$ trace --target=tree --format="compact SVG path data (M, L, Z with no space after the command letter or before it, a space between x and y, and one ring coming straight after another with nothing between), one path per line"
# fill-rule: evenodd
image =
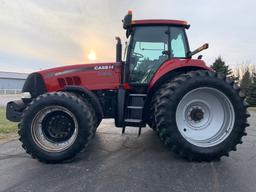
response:
M252 81L248 89L247 94L248 94L247 97L247 101L250 105L255 107L256 105L256 73L253 73L252 76Z
M243 75L240 83L240 87L243 93L248 97L248 93L249 89L252 84L252 80L251 75L249 71L249 69L247 69L247 70Z
M236 82L240 79L234 75L232 71L232 69L230 69L228 65L226 65L222 58L219 56L214 62L211 66L211 68L215 70L216 72L221 73L228 77L234 81Z

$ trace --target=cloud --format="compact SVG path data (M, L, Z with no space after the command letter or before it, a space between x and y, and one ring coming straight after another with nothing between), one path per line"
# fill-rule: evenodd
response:
M124 32L121 25L121 20L126 13L128 9L133 9L135 19L157 18L172 19L182 19L187 20L191 23L191 27L188 32L191 48L193 49L205 42L210 42L210 49L204 52L204 58L210 65L216 57L220 55L225 59L228 64L234 64L241 63L246 60L255 61L256 40L255 35L256 23L254 19L256 15L254 8L256 5L255 1L251 0L244 1L240 0L234 1L229 0L223 1L219 0L213 1L164 0L160 1L147 0L107 0L103 1L97 0L75 0L71 1L67 0L54 0L50 1L38 0L15 0L11 1L5 0L0 0L0 56L5 57L0 59L0 70L6 69L6 65L13 66L13 70L24 71L31 71L54 66L88 62L87 55L91 48L95 50L99 61L113 61L115 56L115 42L114 37L118 35L124 39Z

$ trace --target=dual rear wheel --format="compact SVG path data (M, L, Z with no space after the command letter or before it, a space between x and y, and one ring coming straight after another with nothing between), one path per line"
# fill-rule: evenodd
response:
M245 128L248 126L247 119L249 115L247 111L247 105L244 100L245 98L240 91L239 87L232 81L226 77L210 71L196 71L183 74L172 80L163 84L161 88L157 91L154 97L155 102L152 107L154 116L154 120L153 124L163 142L173 151L177 154L189 160L202 161L208 161L217 160L224 155L228 156L231 150L236 150L236 145L242 142L242 136L246 135Z

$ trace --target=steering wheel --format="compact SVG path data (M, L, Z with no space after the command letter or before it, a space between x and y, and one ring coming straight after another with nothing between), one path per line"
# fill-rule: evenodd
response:
M144 55L141 54L136 52L133 52L134 56L138 57L139 58L137 59L144 58Z

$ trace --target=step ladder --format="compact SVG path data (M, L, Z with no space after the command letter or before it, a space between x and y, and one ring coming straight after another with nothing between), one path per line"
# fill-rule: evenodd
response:
M142 135L141 134L141 128L146 126L146 124L143 120L143 112L145 100L147 96L147 94L143 94L130 93L128 96L125 109L124 116L124 121L122 130L122 134L126 133L125 132L126 126L139 127L138 136Z

